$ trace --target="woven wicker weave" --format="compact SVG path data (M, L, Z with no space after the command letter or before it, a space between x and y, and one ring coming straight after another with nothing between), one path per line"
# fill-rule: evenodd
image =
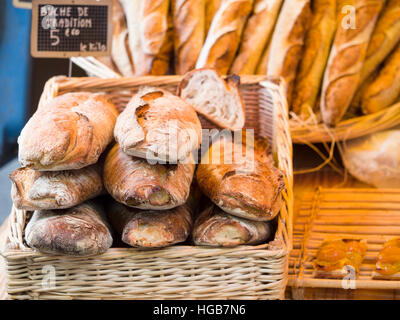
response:
M25 245L23 235L27 212L13 208L10 218L8 248L3 254L6 260L8 279L8 294L11 299L261 299L279 299L284 297L284 290L287 282L288 254L291 247L293 195L292 190L292 148L288 125L288 114L281 79L273 79L266 81L264 77L251 76L242 78L241 90L246 104L246 127L255 129L257 134L268 138L279 167L284 172L286 183L285 200L280 212L275 239L271 243L254 246L242 246L235 248L211 248L191 246L175 246L154 250L142 250L134 248L111 248L104 254L92 257L48 256L32 250ZM164 77L150 77L113 79L56 77L49 80L45 87L40 104L55 96L72 91L83 91L104 92L110 96L121 111L140 85L154 85L174 92L181 76L166 76ZM56 276L54 286L48 286L48 272L54 270ZM208 122L201 118L204 128L214 127Z

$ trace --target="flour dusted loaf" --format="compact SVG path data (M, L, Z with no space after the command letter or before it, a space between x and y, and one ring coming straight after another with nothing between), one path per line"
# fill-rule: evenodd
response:
M59 171L37 171L27 168L19 168L9 175L12 182L11 197L16 208L31 211L41 209L62 209L72 207L101 194L103 190L103 185L101 177L101 170L97 164L77 170Z
M97 162L100 155L113 138L113 130L118 113L114 104L108 101L104 95L84 92L68 93L54 98L38 109L25 126L18 139L19 149L19 161L22 167L26 167L37 170L52 171L79 169Z
M225 80L221 79L214 69L196 69L186 74L179 85L178 93L182 98L193 106L196 110L199 113L222 128L226 128L234 131L242 129L245 123L244 103L238 88L240 78L234 75L229 77Z
M89 201L72 208L57 210L39 210L35 211L25 230L25 239L27 244L32 248L44 253L58 255L89 256L103 253L111 247L113 241L111 233L102 208L99 204L93 201Z
M132 99L117 120L114 132L115 138L124 152L130 155L148 159L165 161L175 163L186 158L189 153L195 150L200 146L201 140L201 125L197 115L194 109L189 103L178 97L164 90L150 87L145 87L140 90Z

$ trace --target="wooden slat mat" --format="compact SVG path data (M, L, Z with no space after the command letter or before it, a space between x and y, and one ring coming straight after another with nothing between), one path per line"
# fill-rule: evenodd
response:
M400 281L382 280L371 279L373 273L377 256L386 241L395 237L400 237L400 189L328 189L320 188L317 192L305 194L294 223L293 246L289 262L289 286L302 288L343 288L342 280L317 278L314 274L313 262L317 251L324 240L335 238L348 238L365 239L367 243L367 253L360 270L359 276L355 282L355 289L400 289Z

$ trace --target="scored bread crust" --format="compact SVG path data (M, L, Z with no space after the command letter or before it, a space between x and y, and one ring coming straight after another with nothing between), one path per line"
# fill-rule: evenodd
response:
M245 105L238 87L240 81L239 77L234 75L229 77L224 81L214 69L201 68L203 69L196 69L186 74L183 78L178 87L177 94L193 106L197 112L219 126L234 131L242 129L245 124ZM216 90L214 97L210 95ZM228 109L234 107L233 111ZM211 108L206 111L206 107ZM222 94L224 96L215 96Z

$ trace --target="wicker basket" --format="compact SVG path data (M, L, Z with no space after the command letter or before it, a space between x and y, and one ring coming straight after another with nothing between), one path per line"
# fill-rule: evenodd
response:
M8 294L11 299L280 299L284 297L284 292L287 281L288 265L288 253L291 247L293 194L292 189L292 148L288 125L287 105L283 94L284 90L280 78L264 81L265 77L251 76L242 78L241 90L246 104L246 127L255 129L256 134L268 138L279 167L285 174L286 190L284 194L284 202L277 220L277 229L275 238L271 243L254 246L241 246L234 248L211 248L192 246L175 246L154 250L142 250L134 248L112 248L102 255L89 257L51 256L33 251L25 245L23 237L27 211L13 209L9 221L9 233L7 249L3 254L6 261L8 280ZM174 92L181 76L160 77L122 78L118 79L74 78L56 77L47 82L40 104L53 97L67 92L78 91L104 92L109 95L121 110L140 85L158 86ZM55 270L55 284L52 288L46 284L47 270ZM213 126L202 118L203 127L209 128Z

